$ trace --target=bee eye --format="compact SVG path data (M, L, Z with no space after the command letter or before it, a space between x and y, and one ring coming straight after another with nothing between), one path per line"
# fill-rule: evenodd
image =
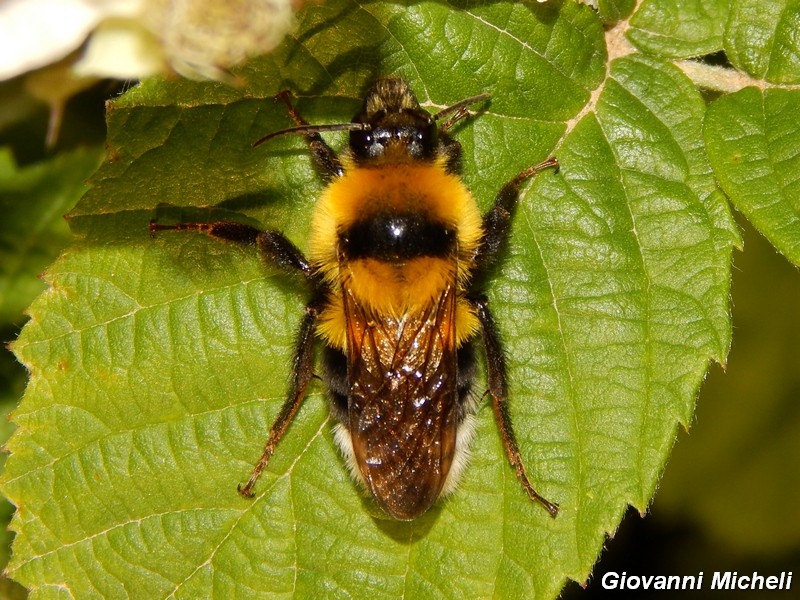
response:
M368 130L356 130L350 132L350 147L356 156L361 157L365 157L369 155L370 149L375 142L374 136L372 132Z

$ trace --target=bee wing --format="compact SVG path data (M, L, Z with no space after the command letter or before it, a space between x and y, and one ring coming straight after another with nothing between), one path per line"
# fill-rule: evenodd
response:
M398 519L412 519L427 510L440 494L453 460L458 425L457 370L455 335L456 288L454 281L436 302L419 314L388 317L370 314L354 298L345 285L344 299L348 336L348 377L350 386L348 404L349 429L356 461L371 493L386 512Z

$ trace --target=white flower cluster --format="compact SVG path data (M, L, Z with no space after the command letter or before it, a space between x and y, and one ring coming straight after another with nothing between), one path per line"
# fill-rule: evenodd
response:
M226 79L227 70L249 57L265 53L275 48L292 28L297 0L171 0L4 0L0 5L0 80L5 80L59 61L73 53L79 52L73 67L81 75L130 79L170 71L192 78Z

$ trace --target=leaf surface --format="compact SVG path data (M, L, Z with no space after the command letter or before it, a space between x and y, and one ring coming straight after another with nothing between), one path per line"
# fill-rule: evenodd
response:
M709 156L714 165L720 184L736 207L795 265L800 264L800 163L800 126L795 118L800 107L800 91L788 89L773 89L761 91L755 88L748 88L718 99L709 109L705 127Z
M685 58L711 54L722 49L723 38L732 0L690 0L679 2L667 0L643 0L630 23L631 27L627 34L629 38L638 48L660 56L675 58Z
M727 57L735 67L757 79L774 83L793 84L800 82L800 45L797 34L800 24L800 0L738 0L731 5L731 12L724 37L724 47Z
M71 240L69 229L62 214L70 209L86 189L85 180L99 165L100 153L97 149L73 151L49 160L23 167L17 165L10 150L3 148L0 152L0 282L0 338L4 342L14 338L25 319L23 312L31 302L46 287L38 276ZM7 416L17 404L25 386L25 372L10 352L0 349L0 444L4 445L14 431L14 427ZM0 521L3 525L1 540L0 567L5 567L10 557L10 544L14 536L6 529L14 508L4 497L0 504ZM23 598L25 593L22 587L3 576L0 580L0 598ZM0 469L5 465L6 454L0 456Z

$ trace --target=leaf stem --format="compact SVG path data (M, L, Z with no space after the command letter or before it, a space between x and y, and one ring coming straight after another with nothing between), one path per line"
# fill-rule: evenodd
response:
M746 74L731 68L706 64L693 60L680 60L673 63L679 68L699 87L708 90L723 92L734 92L747 87L758 87L763 89L767 83L762 80L754 79Z

